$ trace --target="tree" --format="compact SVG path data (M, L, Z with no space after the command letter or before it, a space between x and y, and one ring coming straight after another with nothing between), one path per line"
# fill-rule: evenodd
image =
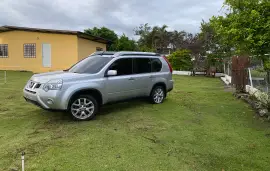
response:
M140 37L138 41L138 43L139 47L143 47L143 46L148 48L151 49L153 48L153 40L152 36L154 34L150 32L152 32L152 27L148 25L148 23L144 24L142 24L138 27L134 29L135 35L141 36Z
M269 0L225 0L225 8L227 9L227 13L223 16L214 17L209 21L215 30L216 33L221 39L222 44L231 46L231 48L235 49L235 53L241 55L255 56L257 58L262 60L264 64L264 68L268 74L268 82L270 82L270 61L269 56L264 54L269 54L270 48L270 4Z
M99 37L110 40L111 41L113 42L107 47L107 50L111 51L115 51L117 47L116 42L117 44L118 38L118 37L116 33L112 30L108 29L110 28L103 27L99 28L95 27L91 29L89 28L90 29L86 29L85 28L84 33Z
M269 21L270 13L270 4L269 0L247 0L243 1L239 0L225 0L225 5L229 12L226 16L213 17L212 20L213 25L217 33L223 37L223 40L229 44L233 44L236 50L236 53L238 54L259 55L257 56L265 61L265 54L270 51L270 19Z
M163 53L164 51L170 43L171 37L170 39L171 34L166 30L167 28L167 26L166 25L160 26L162 27L156 26L152 27L148 25L148 23L144 24L143 24L138 27L134 29L135 33L135 35L139 35L140 37L138 41L138 44L141 50L144 51L145 49L149 49L149 50L158 52Z
M213 25L214 23L212 19L208 22L202 21L200 29L202 30L199 34L199 40L200 38L202 45L201 49L202 47L201 55L207 57L205 63L205 68L208 69L212 67L222 68L222 61L231 57L233 53L233 46L231 45L229 40L224 39L224 37L217 34L215 29Z
M174 70L180 70L187 71L191 70L192 67L191 54L190 50L184 49L182 50L178 50L174 52L170 55L169 55L168 59L172 66Z
M134 51L138 50L138 49L137 45L135 41L130 39L124 34L119 38L119 39L117 43L117 50L120 51Z

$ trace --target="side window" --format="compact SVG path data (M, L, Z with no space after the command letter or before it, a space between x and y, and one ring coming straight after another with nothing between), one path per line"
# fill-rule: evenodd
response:
M150 73L151 71L151 59L149 58L133 58L133 70L134 74Z
M24 58L36 58L36 44L32 43L28 44L24 44L23 47L24 45Z
M0 58L8 58L8 45L6 44L0 44Z
M161 61L157 58L153 58L151 61L151 64L152 72L160 72L162 67L162 65Z
M132 73L132 59L130 58L122 58L124 59L120 59L114 62L109 68L109 70L117 70L117 74L118 76L123 75L131 75Z

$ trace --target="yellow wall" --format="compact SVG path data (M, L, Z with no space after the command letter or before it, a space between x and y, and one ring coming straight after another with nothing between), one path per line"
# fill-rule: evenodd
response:
M86 39L80 38L78 36L78 60L80 60L86 57L95 52L96 52L96 47L104 48L103 49L103 51L106 51L106 44L101 43L92 41Z
M0 44L8 44L8 58L0 58L0 70L24 70L37 72L41 72L57 70L69 68L72 65L77 62L78 58L77 36L75 35L58 34L46 33L33 32L17 31L11 31L5 32L0 33ZM44 68L42 64L42 43L46 43L51 44L51 68ZM36 43L36 58L24 58L23 49L23 43Z

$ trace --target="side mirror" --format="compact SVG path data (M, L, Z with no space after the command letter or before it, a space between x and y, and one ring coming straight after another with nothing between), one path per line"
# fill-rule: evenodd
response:
M107 72L107 76L116 76L117 74L117 70L110 70Z

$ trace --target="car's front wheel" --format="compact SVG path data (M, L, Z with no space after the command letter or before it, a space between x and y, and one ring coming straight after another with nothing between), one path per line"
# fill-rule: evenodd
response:
M81 95L73 99L69 108L69 111L73 119L80 121L90 120L94 118L98 111L98 104L95 98L89 95Z
M152 102L155 104L159 104L163 102L166 96L166 93L163 87L161 86L157 86L155 87L154 87L151 93L151 97L150 97Z

